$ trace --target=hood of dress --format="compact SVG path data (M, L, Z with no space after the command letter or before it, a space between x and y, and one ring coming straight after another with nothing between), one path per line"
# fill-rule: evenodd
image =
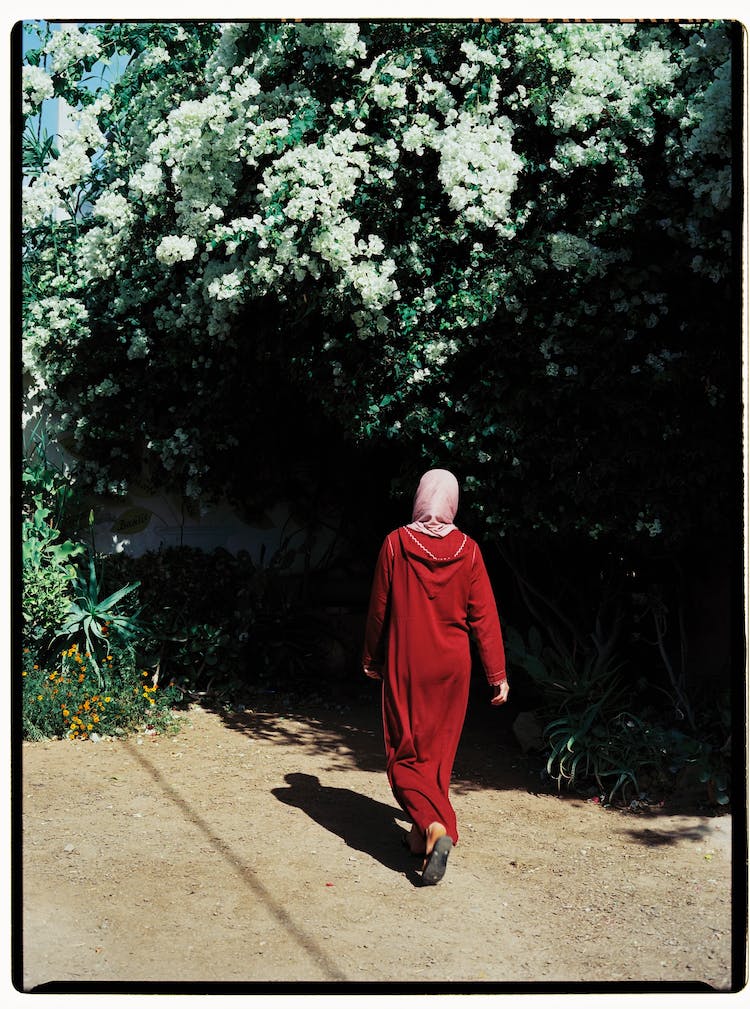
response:
M455 538L456 544L451 543L447 556L440 556L446 553L446 543L441 539L436 537L426 546L406 527L401 527L398 532L402 553L410 567L414 572L429 598L434 599L463 567L469 555L468 539L462 532Z

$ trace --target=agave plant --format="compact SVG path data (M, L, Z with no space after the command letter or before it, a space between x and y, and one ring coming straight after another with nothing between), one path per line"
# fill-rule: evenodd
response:
M100 598L100 585L93 557L89 562L88 577L80 577L75 581L74 596L63 624L56 636L71 639L83 638L101 686L103 678L97 656L97 650L107 643L113 633L127 645L140 631L139 612L127 614L118 609L120 602L139 586L139 582L128 583L103 599Z
M636 794L640 791L639 779L645 771L657 768L662 763L658 745L649 726L636 716L623 711L610 718L601 719L601 704L595 704L577 717L570 714L553 721L544 730L551 748L546 771L560 786L574 787L593 778L610 804L618 793L624 798L629 788Z

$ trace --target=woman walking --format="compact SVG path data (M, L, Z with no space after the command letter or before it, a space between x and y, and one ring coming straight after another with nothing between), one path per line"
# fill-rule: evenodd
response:
M383 681L382 701L387 774L394 796L413 823L407 841L413 854L424 856L422 882L433 885L443 879L449 854L458 837L456 817L448 796L450 778L466 712L471 670L469 635L474 637L495 705L506 703L508 692L503 641L494 597L479 546L455 526L459 490L456 478L447 470L433 469L423 475L415 495L412 522L393 531L385 538L377 561L367 619L363 664L366 675Z

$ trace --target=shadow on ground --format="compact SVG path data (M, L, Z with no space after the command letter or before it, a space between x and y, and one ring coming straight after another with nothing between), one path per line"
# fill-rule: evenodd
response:
M216 711L227 727L257 741L282 741L301 748L315 758L322 773L356 769L368 772L385 772L385 766L379 685L372 682L372 697L350 703L308 704L301 700L270 694L257 696L251 711ZM519 712L511 703L499 709L490 706L486 684L474 681L472 685L465 724L454 767L451 791L458 795L489 789L495 791L518 790L541 796L552 795L571 804L587 804L588 796L567 790L558 791L544 772L546 758L539 753L524 754L513 733L512 725ZM712 809L696 795L674 789L658 807L619 812L646 821L649 816L682 815L714 816L729 811ZM632 831L633 839L652 847L669 845L685 832L656 831L640 826Z
M322 785L317 776L303 773L289 773L284 777L288 787L271 789L272 794L280 801L300 809L324 828L342 838L349 848L362 852L396 873L403 874L414 886L421 885L417 871L421 863L407 852L400 840L406 833L393 822L399 820L408 827L407 817L399 808L378 801L349 789Z
M385 763L379 686L373 683L372 698L364 703L317 705L287 699L282 703L276 695L259 695L245 711L216 711L227 727L256 741L283 742L299 747L307 754L315 757L322 773L356 769L368 772L385 772ZM464 729L455 764L452 790L459 793L488 788L497 790L537 788L538 776L531 776L511 729L512 711L504 712L489 705L489 693L480 686L470 698Z

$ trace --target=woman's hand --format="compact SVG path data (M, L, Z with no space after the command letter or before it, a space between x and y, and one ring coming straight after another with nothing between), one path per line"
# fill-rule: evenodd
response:
M492 686L493 694L490 703L494 706L498 706L504 704L507 700L509 692L509 685L507 679L500 683Z
M377 668L370 666L363 666L364 674L370 678L378 680L382 680L382 672Z

